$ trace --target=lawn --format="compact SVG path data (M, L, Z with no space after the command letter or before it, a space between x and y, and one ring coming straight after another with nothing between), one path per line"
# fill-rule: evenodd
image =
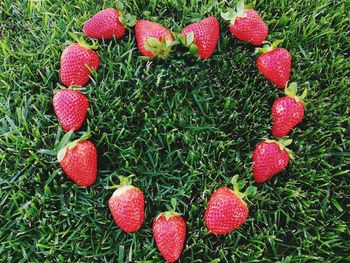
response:
M293 140L291 147L296 157L284 171L265 184L258 185L258 194L249 200L250 216L241 228L225 236L215 236L205 229L203 214L211 194L217 187L228 186L232 177L237 175L248 184L252 184L251 154L256 144L263 138L271 138L271 106L274 100L284 94L257 72L253 47L234 39L229 33L226 22L221 19L221 37L215 54L206 61L196 61L179 46L168 61L140 61L133 29L120 41L98 42L102 66L85 90L91 102L87 120L80 132L90 130L99 155L99 170L96 184L88 188L77 187L61 170L55 158L55 148L64 134L53 112L52 103L53 91L59 87L59 59L62 51L72 39L68 32L80 33L83 23L92 15L101 9L113 6L113 1L75 0L1 0L0 5L0 190L0 262L163 262L154 242L151 229L154 217L166 208L174 196L178 201L178 208L187 222L187 241L179 262L350 262L350 190L350 135L349 131L350 77L350 2L346 0L269 0L255 1L255 6L269 27L269 40L284 38L283 46L291 52L293 59L291 80L301 84L309 82L306 115L302 123L289 135ZM190 0L124 0L125 8L139 18L153 19L178 33L186 24L212 14L219 18L221 10L233 5L236 1ZM120 175L133 177L133 184L144 191L146 200L146 218L141 230L133 234L125 234L114 223L107 204Z

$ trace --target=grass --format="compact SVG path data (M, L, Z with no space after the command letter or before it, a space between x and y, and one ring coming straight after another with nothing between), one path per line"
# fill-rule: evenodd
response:
M252 182L251 153L257 143L264 137L270 137L271 125L270 108L274 100L283 94L257 73L253 47L231 38L225 23L221 20L221 38L215 54L209 61L199 62L185 54L180 47L169 61L147 62L139 60L133 30L120 41L101 42L98 52L102 60L102 65L94 80L85 88L91 104L84 130L90 129L99 154L99 171L97 183L88 189L78 187L64 175L56 161L54 150L63 134L54 115L51 102L54 89L59 87L58 71L60 54L70 40L68 32L81 32L82 25L90 16L103 8L114 6L111 1L75 0L70 1L56 0L5 0L0 2L0 124L0 262L163 262L151 234L152 219L160 212L165 210L172 197L177 198L188 228L186 244L179 262L350 262L349 215L350 165L349 100L350 53L349 1L314 0L310 1L265 0L256 1L255 5L270 28L269 40L284 38L283 46L291 51L293 58L292 82L310 82L306 118L290 135L294 142L291 147L297 157L286 170L265 184L259 185L257 196L249 200L250 217L241 228L225 236L210 235L203 224L203 214L210 195L218 187L228 185L233 175L237 174L248 183ZM201 17L211 15L219 16L220 10L233 5L231 1L196 0L186 1L125 0L126 9L140 18L145 11L176 33L185 25ZM147 201L145 222L141 230L134 234L124 234L114 223L106 204L113 191L107 188L118 183L118 175L133 176L134 184L143 190Z

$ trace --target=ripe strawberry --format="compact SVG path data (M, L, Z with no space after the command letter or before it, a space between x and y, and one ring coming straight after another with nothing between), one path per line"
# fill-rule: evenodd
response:
M61 81L64 85L68 87L72 85L75 86L83 86L87 84L91 75L91 70L95 70L98 69L100 62L99 55L90 49L92 48L85 43L82 39L79 43L72 44L65 48L61 56L60 77Z
M128 233L132 233L136 231L140 228L143 223L145 215L144 208L144 195L140 189L131 185L131 180L124 177L120 177L121 183L118 189L114 192L112 196L109 200L109 208L111 212L115 222L122 230Z
M114 37L117 39L119 39L124 36L125 32L125 26L119 21L120 13L116 9L112 8L108 8L101 11L96 14L92 17L85 23L83 27L83 31L86 36L91 38L104 39L110 39Z
M67 132L71 130L75 131L79 129L82 125L85 119L87 111L89 106L89 102L85 95L77 91L72 90L68 89L64 89L59 91L54 95L53 100L53 105L55 113L63 129Z
M136 23L136 17L129 14L123 14L122 8L115 9L113 8L109 8L101 11L96 14L92 17L85 23L83 27L83 31L86 36L91 38L104 39L108 40L114 38L119 39L123 37L125 33L125 25L132 26Z
M68 144L58 152L57 158L60 165L63 170L74 182L80 186L88 186L93 185L95 181L97 176L97 152L95 147L90 141L79 139Z
M209 17L196 22L191 24L184 28L182 32L179 36L179 39L183 45L190 48L190 53L193 55L198 55L202 59L206 59L210 57L214 52L218 42L219 38L220 30L220 26L218 20L214 17Z
M236 10L230 8L227 13L222 13L221 16L226 20L230 21L229 29L232 35L238 39L245 42L249 42L255 46L259 46L265 41L268 34L268 28L257 12L253 9L245 6L244 1L239 1L237 5Z
M257 61L257 65L260 72L268 79L274 84L278 86L281 90L285 88L290 77L291 65L291 61L292 59L290 53L286 49L280 48L276 48L281 41L277 40L271 45L266 45L262 48L257 48L258 52L264 53L258 57Z
M290 157L293 160L293 156L290 150L285 147L291 144L292 140L288 139L282 140L276 141L267 140L259 143L256 147L253 152L253 172L254 178L256 183L262 183L268 180L281 171L288 165Z
M153 234L158 248L161 254L166 261L171 263L176 261L180 256L182 252L185 240L186 234L186 224L184 220L181 215L175 212L175 206L172 211L168 211L160 214L155 218L153 225Z
M279 138L287 135L295 126L301 122L304 116L304 110L305 106L303 100L307 94L306 88L303 93L300 97L296 95L297 93L297 83L291 83L284 91L287 96L277 99L274 103L272 107L273 126L272 127L272 135Z
M143 55L150 58L157 57L162 58L166 58L170 54L172 46L174 45L174 38L171 32L160 24L153 22L145 20L139 20L136 22L135 29L136 39L139 50Z
M226 187L222 187L216 190L212 195L210 199L204 216L205 222L207 228L211 233L221 235L226 234L234 230L244 223L248 216L249 212L247 204L242 200L245 196L254 194L257 189L254 187L248 187L246 191L243 193L240 192L239 185L237 182L238 176L235 176L232 181L234 187L234 191Z

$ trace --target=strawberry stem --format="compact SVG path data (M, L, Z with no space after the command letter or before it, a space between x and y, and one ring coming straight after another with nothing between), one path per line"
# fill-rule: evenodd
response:
M177 206L177 202L176 198L171 198L172 209L175 213Z
M225 20L229 21L231 23L229 24L234 24L236 19L238 18L242 18L247 17L247 9L249 9L249 5L245 5L244 0L242 0L238 2L236 6L236 9L231 8L229 9L225 12L221 12L221 17Z
M238 175L236 175L232 178L231 182L233 185L233 191L245 204L245 202L243 199L248 196L252 196L256 194L256 190L257 188L253 186L249 186L244 193L239 190L242 189L244 186L244 182L242 181L238 181Z
M297 94L298 88L298 84L296 82L292 82L286 87L284 91L287 97L288 96L293 98L297 101L301 103L305 106L304 98L305 99L307 95L307 89L304 89L304 90L301 96L298 96Z
M293 152L289 149L286 147L288 146L293 142L292 139L290 139L287 137L283 138L282 138L277 141L277 142L280 146L281 149L286 151L289 155L290 159L294 160L295 158Z
M186 35L182 33L177 35L177 38L182 45L186 47L190 47L191 44L195 44L194 33L192 30L191 32L190 32Z
M59 151L65 147L66 145L70 140L72 135L73 135L74 131L72 130L70 131L63 136L60 142L57 147L57 151Z
M169 220L171 217L176 216L181 216L181 214L174 211L167 211L165 212L164 212L158 215L157 218L163 215L165 216L166 220Z
M257 187L253 186L249 186L244 193L245 193L246 196L252 196L256 195L257 191Z
M191 55L195 55L197 54L199 49L194 38L194 32L192 31L186 35L182 34L182 33L178 35L178 39L181 44L186 47L189 48L189 51Z
M118 1L116 3L116 9L120 12L122 12L124 9L124 4L122 2Z
M116 4L116 10L118 11L119 15L119 20L124 26L133 27L136 23L137 18L136 17L135 15L131 15L130 13L125 12L124 8L124 4L118 1Z
M163 212L159 214L156 218L159 218L161 216L165 216L166 220L170 220L168 219L174 216L180 216L181 214L176 212L177 205L177 201L176 198L171 198L171 205L172 205L171 209L168 210L170 211Z
M196 55L197 54L199 49L197 45L195 44L191 44L189 48L189 51L191 55Z
M276 48L280 44L285 40L281 39L279 40L277 40L272 43L268 41L265 41L262 43L266 44L262 47L259 47L255 49L255 53L257 54L258 53L265 53L270 52Z
M97 43L93 41L93 43L94 44L90 45L81 37L79 37L75 34L71 32L67 33L81 46L87 49L96 49L98 48L98 44Z
M278 39L280 40L276 40L272 43L272 47L274 48L277 48L282 42L283 44L284 39Z
M166 59L172 51L172 45L173 47L176 43L177 45L177 41L167 41L165 35L163 35L161 39L161 40L152 37L148 38L144 45L146 50L147 50L153 54L154 56L162 59Z
M71 137L73 133L73 131L71 131L66 134L63 137L58 146L57 149L58 150L57 157L58 162L62 161L64 158L67 151L67 149L72 150L75 148L78 143L87 140L91 135L90 130L89 130L83 134L80 138L74 141L70 142Z
M299 85L295 82L290 83L287 87L286 87L284 91L287 96L296 97L298 86Z
M307 96L308 92L309 91L305 88L301 96L300 97L303 102L304 100Z
M120 180L120 185L119 183L118 188L124 186L130 185L132 184L132 180L131 177L118 176L118 177Z
M134 175L132 175L127 177L123 176L118 176L118 177L120 181L120 183L116 185L109 186L108 189L116 189L126 186L132 186L132 176Z

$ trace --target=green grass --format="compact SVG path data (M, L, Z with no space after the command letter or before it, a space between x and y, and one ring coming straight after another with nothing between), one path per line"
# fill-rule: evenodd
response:
M221 237L209 234L204 225L203 214L211 193L218 187L228 185L232 176L237 174L248 183L252 183L251 154L256 144L264 137L270 137L271 125L270 108L274 100L283 94L256 71L254 47L232 39L226 25L221 19L221 38L214 56L207 61L199 62L185 54L180 47L169 61L147 62L139 60L133 30L120 41L100 42L101 68L93 81L85 89L91 103L86 123L82 130L90 129L99 154L99 171L97 183L88 189L78 187L64 175L55 159L54 150L63 134L54 115L51 102L54 89L59 87L58 71L60 54L70 40L68 32L81 32L82 25L90 16L103 8L113 6L113 1L69 0L2 0L0 4L0 190L0 262L114 262L143 261L162 262L151 233L152 220L159 212L165 210L172 197L176 197L188 227L186 243L180 262L350 262L349 214L350 206L350 150L349 118L350 96L350 37L349 0L311 0L268 0L256 1L255 5L269 26L269 40L284 38L282 46L289 49L293 57L292 81L310 83L306 117L290 135L294 142L291 147L297 157L286 170L265 184L259 185L257 196L249 201L250 215L246 223L236 231ZM176 33L185 25L201 17L212 15L219 17L220 10L233 5L232 1L194 0L124 0L127 10L141 18L145 10ZM118 183L118 175L133 176L134 184L143 190L147 201L145 222L141 230L134 234L124 234L114 223L106 204L113 191L107 188Z

